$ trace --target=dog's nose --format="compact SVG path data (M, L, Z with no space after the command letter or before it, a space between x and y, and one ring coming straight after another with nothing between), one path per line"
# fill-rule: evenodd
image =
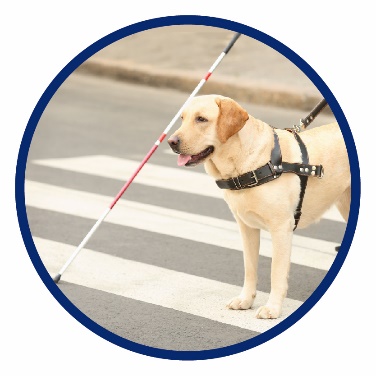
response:
M168 142L170 146L173 150L177 150L180 143L180 138L178 136L174 135L172 136L168 139Z

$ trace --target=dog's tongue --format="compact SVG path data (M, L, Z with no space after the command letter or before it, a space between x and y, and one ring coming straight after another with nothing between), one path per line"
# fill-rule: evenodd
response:
M191 158L191 156L189 155L180 154L179 153L177 162L178 166L182 166L186 165L186 164Z

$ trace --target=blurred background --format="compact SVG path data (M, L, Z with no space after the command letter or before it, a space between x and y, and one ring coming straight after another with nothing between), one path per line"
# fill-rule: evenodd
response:
M97 53L79 69L138 82L169 87L183 90L192 91L192 85L196 85L198 79L202 78L223 49L225 44L230 41L234 33L228 30L206 26L191 26L184 25L165 27L149 30L126 37L110 45ZM219 66L215 74L202 89L202 93L226 92L232 99L247 101L257 104L274 105L305 110L311 110L317 102L321 99L321 95L309 78L296 66L282 54L265 44L244 34L236 43L226 58L226 63Z

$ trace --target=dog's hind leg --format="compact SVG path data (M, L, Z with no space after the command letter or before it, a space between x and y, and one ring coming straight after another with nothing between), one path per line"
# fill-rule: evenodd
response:
M235 215L241 233L243 244L244 272L244 284L242 289L240 295L234 298L227 304L227 308L238 310L251 308L256 295L257 275L258 259L260 243L260 229L251 228L245 224L242 220Z
M271 292L268 300L265 306L262 306L257 310L256 317L263 319L269 319L278 318L281 313L283 301L287 294L288 286L288 281L290 265L290 260L292 244L292 235L293 237L292 227L290 226L281 226L277 229L270 231L273 245L271 275Z
M349 186L342 194L339 198L336 203L336 207L337 207L340 213L347 223L350 209L351 195L351 187Z
M347 223L349 214L351 198L351 186L349 186L341 195L337 201L336 206L339 211L341 215L345 220ZM336 246L335 249L338 252L340 250L340 246Z

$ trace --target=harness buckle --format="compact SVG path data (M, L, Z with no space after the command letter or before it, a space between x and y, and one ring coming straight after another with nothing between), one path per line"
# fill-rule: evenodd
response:
M255 180L255 182L250 184L247 184L246 186L251 188L252 187L257 186L259 181L254 170L252 171L251 171L253 175L252 178L256 179Z
M238 190L246 188L250 188L258 185L258 179L254 170L252 170L246 175L251 174L250 178L255 180L255 182L246 184L243 185L240 181L239 177L233 177L231 178L235 186L235 189Z

